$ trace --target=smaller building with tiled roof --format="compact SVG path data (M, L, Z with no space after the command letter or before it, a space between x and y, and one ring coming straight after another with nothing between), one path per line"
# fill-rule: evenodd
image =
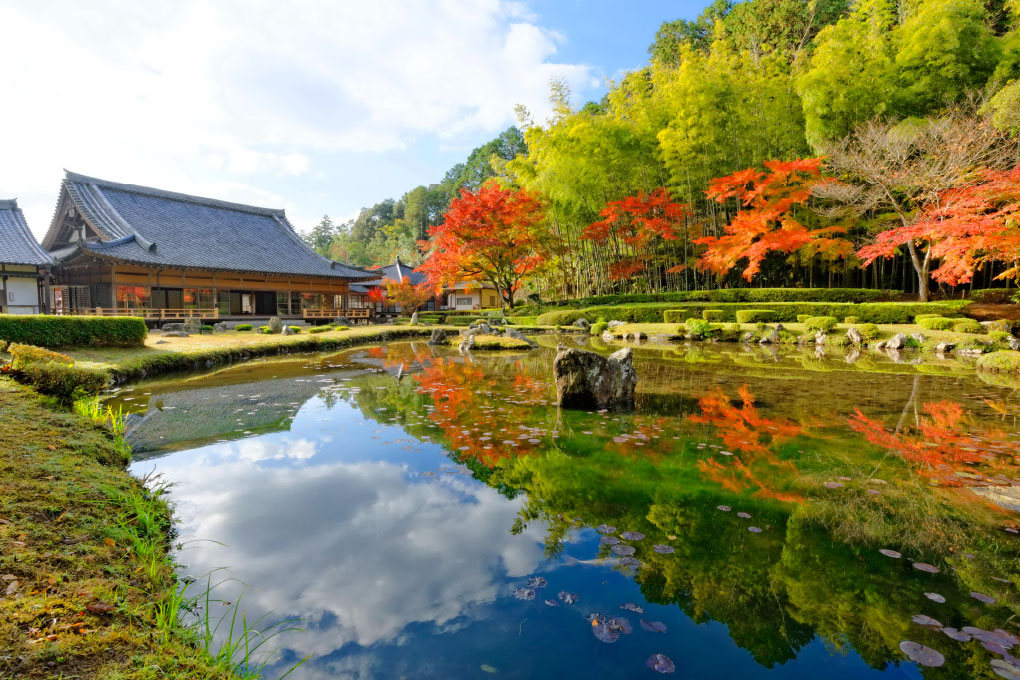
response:
M43 283L45 276L44 269L53 264L52 258L38 243L29 229L23 213L17 204L16 199L0 200L0 275L2 282L0 289L0 313L11 314L33 314L42 311L45 299Z

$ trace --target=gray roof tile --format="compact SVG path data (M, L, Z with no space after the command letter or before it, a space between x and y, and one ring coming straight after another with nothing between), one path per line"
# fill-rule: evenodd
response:
M52 254L61 260L81 250L97 255L142 264L248 272L319 276L363 280L375 274L326 259L315 252L301 240L281 210L261 208L134 185L121 184L68 172L63 183L72 201L88 222L103 235L103 241L80 243L72 250L63 249Z
M427 276L423 273L413 271L413 267L402 262L397 258L393 264L384 266L370 271L369 272L379 277L372 281L364 282L364 285L373 286L377 286L384 285L387 280L399 282L406 278L414 285L418 285L425 281Z
M0 263L28 265L43 265L50 264L54 261L41 247L30 232L21 209L17 205L16 199L0 200Z

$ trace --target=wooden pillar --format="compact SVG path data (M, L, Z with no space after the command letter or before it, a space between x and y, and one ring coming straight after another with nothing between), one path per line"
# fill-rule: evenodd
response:
M0 300L0 313L9 313L7 285L8 276L6 272L6 268L5 264L0 264L0 275L2 275L2 300Z

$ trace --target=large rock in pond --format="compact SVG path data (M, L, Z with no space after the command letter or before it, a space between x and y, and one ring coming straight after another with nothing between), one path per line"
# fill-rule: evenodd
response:
M417 325L418 323L418 312L416 311L412 313L410 320L410 325Z
M458 347L458 351L461 353L466 353L473 349L476 343L475 336L476 334L472 333L472 334L467 335L465 339L461 341Z
M537 343L533 340L527 337L520 331L511 327L507 327L504 332L504 336L510 338L521 340L526 342L533 347L537 346Z
M427 345L433 346L443 344L446 338L446 331L437 327L433 331L428 341L427 340Z
M863 339L859 331L856 328L852 327L848 329L846 336L848 342L854 346L859 346L863 343Z
M587 320L583 318L578 318L573 324L573 326L586 330L590 330L590 324Z
M884 349L899 350L905 348L907 339L908 336L902 333L898 333L885 342Z
M567 408L633 408L637 376L633 366L633 350L625 347L606 358L592 352L571 348L561 350L555 358L553 368L559 406Z
M278 334L282 332L283 328L283 323L280 317L274 316L268 320L267 325L271 333Z

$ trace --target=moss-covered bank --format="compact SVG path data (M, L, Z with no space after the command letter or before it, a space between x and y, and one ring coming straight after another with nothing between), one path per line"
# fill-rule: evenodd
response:
M0 663L0 678L228 678L232 675L190 639L170 613L177 593L175 574L169 558L171 518L167 505L126 471L124 452L102 428L57 407L7 378L0 378L0 410L4 421L0 433Z

